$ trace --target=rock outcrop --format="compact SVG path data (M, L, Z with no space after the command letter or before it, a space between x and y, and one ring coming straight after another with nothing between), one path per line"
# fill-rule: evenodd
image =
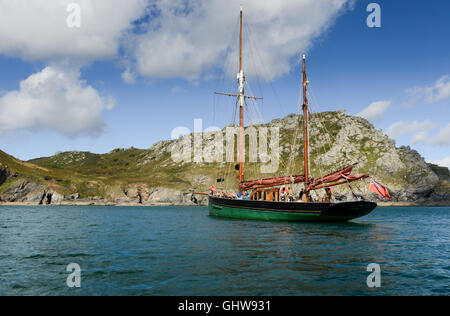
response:
M43 201L45 193L46 193L43 185L40 185L35 183L31 183L27 181L16 181L16 184L13 184L11 188L5 191L0 197L0 201L9 202L34 202L39 204Z
M149 187L147 184L141 183L139 184L133 184L127 187L123 191L111 189L108 193L108 200L120 205L206 205L207 201L207 198L203 196L194 196L194 189L178 190L170 188L160 187Z

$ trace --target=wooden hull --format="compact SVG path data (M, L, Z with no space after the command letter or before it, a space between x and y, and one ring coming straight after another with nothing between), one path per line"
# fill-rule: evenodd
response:
M209 196L209 215L214 216L243 219L275 221L310 222L345 222L369 214L372 210L376 208L377 204L373 202L363 201L357 201L330 203L322 203L318 202L310 203L286 202L258 201L250 200L228 199Z

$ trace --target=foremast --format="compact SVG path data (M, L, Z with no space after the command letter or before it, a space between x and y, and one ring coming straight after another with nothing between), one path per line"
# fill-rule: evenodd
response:
M239 51L239 71L237 75L238 85L238 94L225 93L221 92L215 92L215 94L237 97L239 102L239 166L239 189L241 193L242 191L241 186L244 181L244 119L244 115L245 99L259 100L264 98L258 97L245 95L245 77L243 69L243 53L243 9L241 5L240 10Z
M303 126L304 148L304 173L305 189L306 193L308 192L307 188L310 180L309 173L309 164L308 160L309 156L308 147L308 108L307 89L308 82L306 72L306 56L304 53L302 56L303 64L303 68L302 72L303 78L303 103L302 107L303 111Z

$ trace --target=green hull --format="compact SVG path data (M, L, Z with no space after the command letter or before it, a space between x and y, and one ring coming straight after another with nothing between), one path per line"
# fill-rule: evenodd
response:
M259 220L274 221L285 221L308 222L317 221L319 214L304 214L300 213L278 212L263 211L247 209L224 207L218 207L214 205L209 206L210 215L215 216L232 218L247 219Z
M214 216L241 219L261 220L270 221L312 222L345 222L368 214L376 207L376 203L363 201L335 203L297 203L235 200L209 197L209 215Z

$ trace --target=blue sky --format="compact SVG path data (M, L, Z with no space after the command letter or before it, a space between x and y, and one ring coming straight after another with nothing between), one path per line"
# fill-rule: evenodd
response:
M72 42L64 43L57 34L42 35L42 45L23 37L6 37L13 28L0 23L0 40L11 44L0 44L0 124L0 149L23 160L51 155L58 151L77 150L104 153L118 147L148 148L157 141L169 138L174 127L185 126L193 130L193 119L202 117L204 127L229 125L232 117L233 100L212 95L217 90L234 93L236 86L235 77L222 67L235 62L237 6L230 2L215 5L226 12L223 18L204 8L200 11L195 0L190 7L181 2L177 11L160 2L137 0L124 7L126 17L116 23L124 26L115 33L107 28L101 35L109 40L87 51L75 34ZM253 47L244 60L252 93L265 97L260 106L265 122L297 111L300 82L300 70L296 60L304 50L308 56L308 73L314 100L313 111L344 110L350 114L363 113L374 125L393 137L398 145L408 145L417 150L428 160L450 165L450 77L450 42L448 38L450 1L375 1L381 5L381 28L369 28L366 24L368 1L343 2L340 8L326 7L315 8L311 1L287 1L290 11L283 8L260 8L277 14L265 20L249 12L247 35L254 38L243 42ZM286 44L266 43L264 33L269 31L272 24L280 39L286 38ZM95 19L105 24L110 23L111 13L104 9ZM256 1L243 1L244 7L259 13ZM198 34L203 38L211 36L208 42L197 37L196 28L203 30L211 25L211 32ZM1 12L17 10L6 1ZM216 51L220 45L230 45L232 51ZM225 29L213 23L227 23L227 15L230 22ZM36 82L46 81L44 88L36 88ZM80 105L80 102L93 102L94 107ZM139 32L126 25L139 25ZM162 47L167 39L179 38ZM302 11L311 7L310 17ZM268 51L270 56L263 61L261 57ZM42 91L47 95L36 101ZM80 21L89 24L89 16ZM192 31L188 31L181 25L188 25ZM311 32L303 30L311 24ZM67 91L73 88L73 93L67 96ZM258 77L254 69L263 74ZM39 16L39 8L33 14Z

